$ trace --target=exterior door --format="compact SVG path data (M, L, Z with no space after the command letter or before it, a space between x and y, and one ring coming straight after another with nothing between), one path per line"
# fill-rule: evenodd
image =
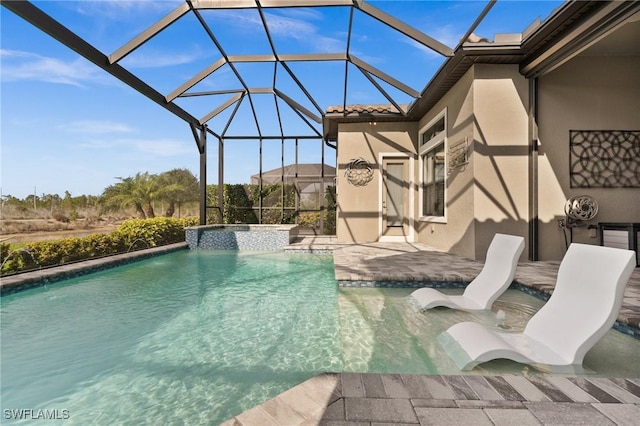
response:
M406 240L409 235L410 216L409 211L409 159L404 157L398 158L387 157L382 160L382 172L383 182L381 202L382 222L382 230L381 240L385 237L400 237Z

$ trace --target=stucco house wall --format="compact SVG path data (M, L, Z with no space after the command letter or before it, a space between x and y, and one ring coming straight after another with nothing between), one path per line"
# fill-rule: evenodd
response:
M380 152L411 152L415 159L413 187L416 240L437 248L471 258L482 259L495 232L511 233L529 237L529 142L531 138L529 122L529 81L519 73L518 65L492 64L475 64L418 123L343 123L338 126L338 241L376 242L379 229L380 178L378 161ZM577 195L590 195L598 201L600 209L594 222L640 222L640 188L569 188L569 130L640 130L640 81L637 77L640 57L578 56L538 79L538 194L539 240L538 255L540 260L561 260L565 251L565 237L558 225L558 219L564 219L564 204L567 198ZM447 137L444 150L464 140L468 140L469 164L450 170L446 181L446 221L430 221L420 218L418 140L420 131L445 108L447 112ZM344 178L345 167L354 158L363 157L374 169L374 179L366 187L353 187ZM573 241L599 245L586 226L573 229ZM522 258L529 257L528 244Z
M566 250L564 236L556 220L564 218L564 204L568 198L578 195L590 195L600 204L598 214L590 223L596 226L598 222L640 222L640 188L570 188L569 173L569 130L640 130L640 56L617 57L613 56L578 56L545 76L539 78L539 134L540 144L538 161L539 165L539 238L540 242L539 253L540 260L561 259ZM590 237L587 227L573 228L573 241L599 245L598 237Z
M378 241L380 201L380 186L379 157L380 153L399 152L411 153L415 161L415 152L417 133L416 123L398 123L373 122L369 123L340 123L337 150L337 221L336 236L339 242L371 242ZM362 158L368 162L373 170L373 180L364 186L355 186L348 182L345 176L346 167L354 158Z
M473 154L474 129L473 106L474 99L473 86L474 71L472 67L453 87L418 123L418 133L422 130L439 114L446 108L447 138L445 142L445 156L451 145L467 139L469 159L469 164L457 168L447 175L445 183L446 222L442 223L419 219L418 226L418 241L436 248L469 257L475 257L475 236L473 183L474 163ZM415 182L420 182L419 172Z
M498 65L476 64L464 76L419 123L420 130L443 109L447 108L447 131L446 150L465 139L469 141L469 164L449 171L446 183L446 223L420 221L419 241L437 248L472 258L483 259L494 234L499 231L528 237L528 81L518 73L518 65ZM525 251L523 258L529 254Z
M518 235L528 238L529 204L529 120L528 116L529 102L529 83L519 72L518 65L496 65L480 64L475 66L474 91L474 188L475 258L483 260L488 246L496 232ZM526 246L522 258L527 258L529 250Z
M340 242L366 242L377 241L379 237L380 186L379 159L382 152L410 152L415 158L413 190L416 240L442 250L472 258L483 259L495 232L513 233L527 237L528 229L528 82L519 74L517 65L475 65L458 82L418 123L376 123L340 124L338 143L338 204L337 237ZM418 157L418 139L421 130L446 108L447 137L444 150L449 154L449 148L466 141L469 158L468 164L449 169L446 179L446 220L430 221L419 216L420 210L419 194L420 172ZM345 167L353 158L364 158L374 169L374 178L368 185L361 187L352 186L344 176Z

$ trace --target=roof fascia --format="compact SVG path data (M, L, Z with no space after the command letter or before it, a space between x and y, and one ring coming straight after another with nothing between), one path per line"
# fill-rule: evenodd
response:
M537 77L553 70L579 53L604 34L640 10L640 2L608 2L571 0L561 5L538 27L533 29L520 44L514 43L497 45L493 43L463 44L456 50L455 55L446 60L422 92L420 97L409 108L407 117L418 120L425 114L429 106L440 98L440 92L447 77L455 71L459 74L466 72L478 58L485 56L502 56L507 55L522 56L520 71L527 78ZM554 43L548 48L549 43Z
M444 62L425 87L420 96L408 109L407 116L416 120L419 120L427 111L427 103L438 97L436 92L443 86L444 82L452 72L460 66L470 68L471 64L462 63L465 56L463 49L459 49L454 56L449 58Z
M521 64L520 71L527 78L539 77L552 71L573 58L596 42L613 29L640 11L640 2L623 1L603 2L596 1L587 3L595 10L586 12L586 17L572 25L554 40L550 46L527 59ZM536 35L532 34L523 44L528 47L531 39ZM576 2L576 6L587 6L586 2Z

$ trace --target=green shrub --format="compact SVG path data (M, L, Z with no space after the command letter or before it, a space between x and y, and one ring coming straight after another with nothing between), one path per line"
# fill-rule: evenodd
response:
M14 251L10 251L9 244L0 244L0 257L3 263L1 273L12 273L72 262L122 253L130 251L185 241L184 227L197 225L199 220L192 218L184 218L178 219L159 217L151 219L133 219L125 221L113 232L109 234L96 233L82 238L75 237L56 240L29 243Z
M140 248L137 244L139 243L143 246L152 247L184 241L184 225L177 220L163 217L148 219L130 219L123 222L115 232L124 240L128 247L133 246Z
M300 213L298 217L298 225L303 228L316 228L319 226L320 212L306 212L304 213Z

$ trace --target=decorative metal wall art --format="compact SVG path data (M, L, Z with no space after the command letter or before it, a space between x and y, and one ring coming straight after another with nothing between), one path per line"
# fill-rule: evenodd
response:
M447 174L451 174L456 168L461 167L467 165L469 161L468 154L468 139L467 137L449 146L448 150L447 159Z
M355 186L366 186L373 178L373 171L371 167L367 161L360 157L353 159L348 163L345 172L345 177L347 178L348 182Z
M618 187L640 187L640 130L625 131L615 130L608 131L570 130L570 187L575 188Z
M585 221L593 219L596 215L598 211L598 202L590 196L582 195L569 198L566 202L564 207L565 213L570 219Z

